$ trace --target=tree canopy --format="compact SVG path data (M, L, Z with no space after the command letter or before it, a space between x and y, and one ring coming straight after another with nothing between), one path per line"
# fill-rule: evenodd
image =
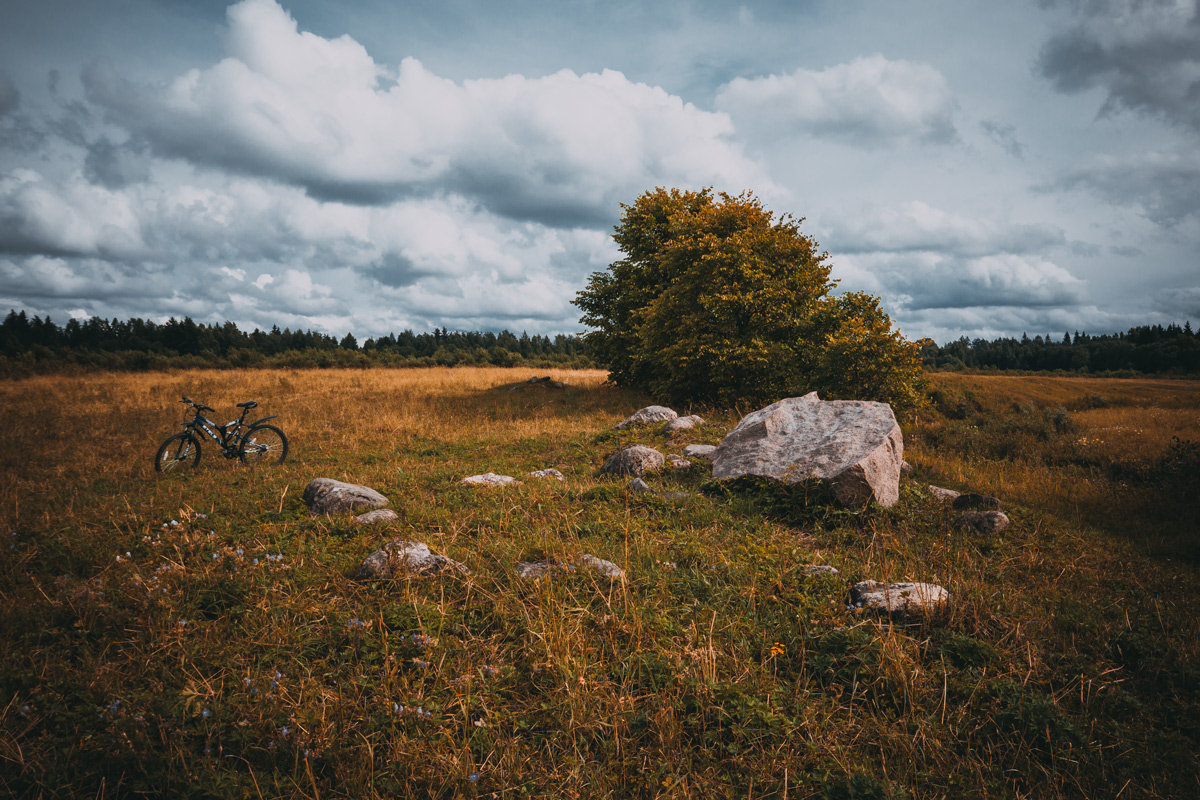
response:
M625 205L613 237L625 256L591 278L573 302L584 312L581 321L593 329L584 336L590 353L609 368L612 382L642 389L669 401L727 404L743 400L761 403L816 390L828 399L872 399L891 403L900 412L920 403L921 351L896 332L875 298L863 293L834 294L829 255L799 229L802 220L768 211L755 196L658 188Z

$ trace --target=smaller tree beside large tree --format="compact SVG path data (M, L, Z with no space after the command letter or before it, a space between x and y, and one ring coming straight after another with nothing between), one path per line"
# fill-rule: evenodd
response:
M727 405L739 401L766 402L817 390L826 399L865 399L889 402L901 414L920 404L921 368L919 344L904 340L874 297L864 293L831 294L837 283L830 278L829 255L799 229L800 219L767 211L751 192L738 195L660 188L643 194L624 209L613 236L625 257L593 275L573 302L584 312L581 321L593 329L584 336L593 355L610 369L610 379L619 385L640 388L663 400Z

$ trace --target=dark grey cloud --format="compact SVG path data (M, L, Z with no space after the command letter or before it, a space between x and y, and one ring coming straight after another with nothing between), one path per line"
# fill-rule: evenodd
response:
M3 117L16 110L20 102L20 93L15 85L7 75L0 73L0 117Z
M1024 158L1026 147L1017 137L1015 126L1008 124L991 120L982 120L979 127L990 139L1015 158L1020 159Z
M1154 297L1154 307L1168 319L1173 320L1192 320L1194 330L1200 322L1200 286L1184 286L1158 291Z
M102 136L89 144L84 163L84 175L93 183L98 184L110 189L118 189L133 183L144 182L150 178L150 162L146 147L131 142L115 144L106 137Z
M1164 154L1149 154L1133 158L1104 158L1065 173L1053 183L1042 185L1041 190L1084 190L1115 206L1136 206L1152 221L1164 227L1175 227L1187 219L1200 216L1200 159Z
M1200 9L1196 3L1173 0L1099 0L1070 4L1079 20L1070 29L1055 35L1043 45L1036 68L1059 92L1076 93L1096 88L1103 90L1106 98L1101 114L1110 114L1123 109L1152 115L1200 133Z

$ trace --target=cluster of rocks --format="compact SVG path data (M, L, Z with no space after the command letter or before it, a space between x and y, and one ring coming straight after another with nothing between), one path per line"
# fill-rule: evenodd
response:
M960 512L955 523L962 530L984 535L998 533L1006 529L1010 523L1010 519L1002 510L1001 500L993 496L976 493L963 493L929 484L928 489L931 495L945 503L949 503L952 509Z
M643 478L664 469L693 469L699 460L711 462L712 476L720 481L752 475L791 484L814 479L824 483L838 502L851 507L873 503L889 507L899 501L899 477L912 469L903 458L903 437L889 405L864 401L822 401L815 392L783 400L745 416L718 445L687 444L681 454L665 454L645 444L628 445L606 458L599 474L633 478L626 486L630 493L649 494L668 500L685 500L686 492L656 492ZM949 592L936 584L863 581L850 586L851 606L899 620L935 621L944 618L949 608ZM370 488L319 477L305 488L304 498L315 515L366 512L354 518L360 525L397 519L386 498ZM385 577L403 573L420 575L446 571L470 574L465 565L429 551L424 544L397 538L367 557L356 573L356 578ZM999 533L1010 524L998 498L929 486L929 493L958 511L957 527L982 534ZM514 568L519 579L537 580L558 571L582 569L615 581L626 581L625 571L613 563L585 553L574 561L522 561ZM661 432L670 437L705 423L698 415L681 416L662 405L640 409L614 427L619 430L662 423ZM489 472L461 479L462 485L503 486L522 483L515 477ZM565 481L564 475L554 468L525 473L524 478ZM810 565L804 569L807 575L838 575L837 569L827 565ZM547 377L529 379L527 385L563 386Z
M442 555L433 553L426 544L397 537L366 557L353 574L356 579L364 580L396 577L402 575L427 575L450 571L465 575L471 574L468 566ZM386 496L368 487L327 478L315 478L307 485L302 497L312 514L329 516L353 513L365 509L374 509L353 518L356 524L369 524L395 520L399 517L392 509L381 508L390 502ZM615 564L586 553L577 558L577 564L584 570L613 581L625 582L627 573ZM520 578L539 578L555 567L567 568L563 562L547 562L543 563L519 562L516 571ZM461 483L477 485L517 483L512 477L486 473L463 479ZM553 469L544 469L526 474L532 478L566 480L560 471Z

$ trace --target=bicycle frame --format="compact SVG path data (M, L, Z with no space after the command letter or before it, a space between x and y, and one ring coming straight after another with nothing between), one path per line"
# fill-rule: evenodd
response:
M277 415L264 417L247 424L244 420L251 408L243 407L239 418L221 426L204 415L202 410L208 407L193 404L196 409L193 419L183 424L184 428L209 439L220 447L223 455L230 459L237 456L246 431L268 420L276 418Z

